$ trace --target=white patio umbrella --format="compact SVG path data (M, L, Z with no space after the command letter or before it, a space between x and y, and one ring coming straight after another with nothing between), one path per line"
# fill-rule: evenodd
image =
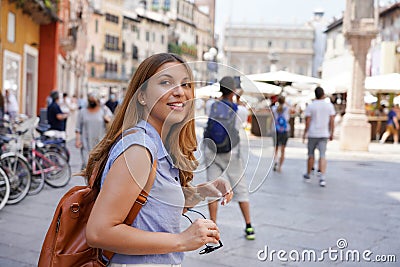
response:
M318 78L302 75L285 71L277 71L275 72L271 72L256 74L246 75L247 78L253 81L256 81L269 83L281 86L291 85L292 83L301 84L322 84L322 80Z
M223 94L218 90L220 90L220 86L219 83L215 83L213 84L198 88L196 88L195 93L196 98L207 97L219 97Z
M389 73L391 74L386 74L368 77L366 77L365 82L365 89L370 92L381 93L400 93L400 74L398 73Z
M252 81L246 78L241 78L241 88L243 89L244 93L244 94L253 95L275 95L280 94L282 90L281 87L274 85L262 82Z
M393 99L393 103L396 104L400 105L400 96L398 96Z
M364 102L367 104L369 104L377 102L378 98L374 96L369 92L365 92L364 98Z

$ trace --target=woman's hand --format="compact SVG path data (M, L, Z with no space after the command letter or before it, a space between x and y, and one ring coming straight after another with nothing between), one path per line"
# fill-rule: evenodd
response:
M190 251L195 250L208 243L213 243L218 244L218 240L220 239L220 233L218 228L216 224L212 220L204 219L198 219L192 223L186 230L179 234L180 239L181 237L181 242L180 242L183 246L183 251Z
M226 180L220 177L218 177L218 178L211 182L206 183L197 185L197 193L199 193L201 197L205 198L206 197L220 198L222 197L223 198L221 204L221 205L225 205L231 201L233 196L233 192L230 183Z

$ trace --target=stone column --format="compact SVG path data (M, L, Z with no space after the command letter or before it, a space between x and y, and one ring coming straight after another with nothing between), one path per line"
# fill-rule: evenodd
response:
M359 151L367 151L371 138L371 126L368 122L365 110L364 99L364 87L366 63L366 57L370 46L371 40L377 35L377 28L374 9L374 0L347 0L346 11L344 17L343 30L344 34L350 45L353 52L354 60L352 79L352 85L347 94L347 101L346 112L342 122L340 136L340 148L344 150Z

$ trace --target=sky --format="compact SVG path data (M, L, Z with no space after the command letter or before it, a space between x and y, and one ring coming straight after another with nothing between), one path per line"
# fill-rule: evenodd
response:
M323 9L325 13L324 17L331 18L334 16L340 17L345 8L346 0L216 0L216 32L221 33L223 27L227 22L249 24L294 24L306 22L313 17L313 11L316 9Z
M224 24L229 21L235 24L272 24L296 24L306 22L313 18L313 11L316 9L323 9L325 13L324 17L330 21L334 16L338 18L341 17L346 5L346 0L216 0L216 14L215 29L216 33L220 34L222 33ZM396 2L393 0L379 0L381 5L388 2Z

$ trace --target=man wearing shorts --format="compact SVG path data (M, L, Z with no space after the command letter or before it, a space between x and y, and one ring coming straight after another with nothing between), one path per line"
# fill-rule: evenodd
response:
M217 153L205 145L205 156L207 179L210 181L224 175L228 178L234 193L233 199L238 202L246 224L245 231L245 236L247 240L255 240L255 235L253 227L252 229L250 214L249 194L244 174L244 169L240 153L240 143L233 147L230 151L225 153ZM233 77L225 76L220 80L220 90L222 93L222 97L221 101L237 106L235 126L238 131L241 124L245 121L247 121L247 110L244 106L233 103L233 97L235 94L235 83ZM216 222L218 205L218 202L214 200L210 200L208 204L210 216L210 219Z
M332 103L325 101L324 91L321 87L317 87L315 90L316 99L308 106L305 112L306 121L305 132L304 130L303 142L308 135L308 150L307 173L303 175L303 178L308 181L310 180L311 171L314 169L315 149L319 149L319 155L318 170L317 174L319 179L319 185L322 187L326 186L325 175L327 164L325 154L327 145L327 141L333 139L335 110Z

